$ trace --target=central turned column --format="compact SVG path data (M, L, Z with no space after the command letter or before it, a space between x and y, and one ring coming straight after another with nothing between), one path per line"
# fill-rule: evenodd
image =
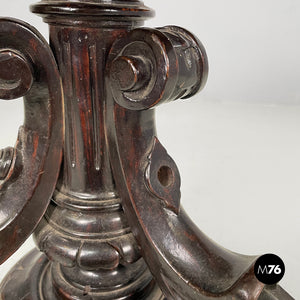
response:
M138 1L98 1L93 2L51 1L42 1L32 7L33 12L40 14L50 26L50 43L58 64L64 89L65 136L63 164L58 184L51 203L43 219L35 233L35 239L38 246L47 256L51 262L43 274L41 284L41 293L47 299L163 299L160 291L153 280L152 276L140 254L140 250L130 230L122 208L121 201L116 190L110 164L104 121L106 96L105 83L105 68L107 56L113 42L132 28L143 24L144 19L152 15L152 11L145 7Z

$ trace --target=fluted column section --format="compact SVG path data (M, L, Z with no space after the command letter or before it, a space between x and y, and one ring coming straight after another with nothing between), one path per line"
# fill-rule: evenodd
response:
M43 1L32 8L34 12L41 14L50 25L50 43L59 66L64 92L65 130L64 159L59 181L51 203L43 219L35 233L35 239L38 246L47 256L51 262L43 276L42 293L46 298L73 299L161 299L161 292L157 287L144 261L141 257L140 251L127 223L115 185L110 166L109 153L105 135L104 104L106 98L105 83L105 69L108 53L114 40L135 26L141 24L144 16L152 14L137 1L121 1L117 2L97 1L86 3L67 1L56 1L55 5L50 1ZM106 12L113 10L112 16L108 17Z

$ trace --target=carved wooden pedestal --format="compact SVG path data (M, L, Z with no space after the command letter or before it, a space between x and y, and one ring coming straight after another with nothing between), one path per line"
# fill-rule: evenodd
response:
M253 275L253 264L257 258L233 253L218 246L203 234L189 219L180 205L180 176L175 163L156 137L154 107L162 103L191 96L200 91L206 82L208 65L204 48L192 34L182 28L171 26L155 29L139 28L145 19L152 16L152 11L137 0L92 0L88 1L44 0L32 7L32 11L42 16L50 26L50 48L34 29L18 20L0 19L0 98L8 99L24 96L26 117L16 147L1 152L0 245L1 262L8 258L33 231L37 246L44 253L34 250L18 263L2 282L0 299L152 299L293 299L278 286L266 287Z

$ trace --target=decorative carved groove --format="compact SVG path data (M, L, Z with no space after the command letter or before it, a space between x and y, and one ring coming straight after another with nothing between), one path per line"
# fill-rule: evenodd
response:
M108 186L110 190L114 190L113 181L110 170L110 164L107 152L107 147L105 139L103 121L103 107L102 100L104 96L103 83L102 66L105 59L105 44L103 44L99 29L80 29L72 31L68 28L64 28L54 27L51 40L55 55L58 60L63 80L63 84L65 92L66 126L66 140L64 152L64 171L61 177L63 188L69 194L82 194L79 198L83 198L85 193L87 198L97 198ZM61 44L68 44L72 49L67 56L64 47L60 47Z
M101 129L99 119L101 118L99 114L100 108L100 99L104 98L102 94L100 97L99 92L103 93L103 84L100 88L99 85L103 82L103 78L102 80L98 78L98 68L102 69L104 66L103 61L102 64L97 63L97 49L95 44L89 47L90 70L91 78L91 93L92 103L93 121L93 125L95 129L97 128ZM93 146L94 152L95 168L98 172L100 169L100 162L101 154L100 156L101 144L101 140L99 134L99 130L94 130L94 148ZM104 57L104 52L103 54L99 57Z
M72 98L74 91L73 69L72 68L73 65L72 60L72 52L71 47L69 42L63 42L62 53L62 59L59 65L63 68L67 68L64 71L65 77L63 77L64 91L67 98ZM69 146L68 149L69 153L68 157L70 158L70 165L74 168L76 165L75 151L76 147L75 142L75 128L76 122L74 115L74 109L75 111L74 105L72 101L65 101L66 109L65 108L66 115L66 123L68 127L68 135L66 135L66 141Z

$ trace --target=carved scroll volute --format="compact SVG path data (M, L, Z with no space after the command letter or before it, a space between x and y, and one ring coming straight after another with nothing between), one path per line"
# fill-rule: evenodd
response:
M54 190L60 166L62 147L63 120L62 115L62 92L60 78L55 60L47 43L34 28L20 21L12 19L0 19L0 99L10 100L24 96L24 109L25 113L24 124L20 128L15 148L9 147L0 151L0 264L16 251L32 232L44 214Z
M186 30L179 27L171 26L157 29L142 28L133 30L125 37L117 41L111 51L111 57L115 57L111 63L109 72L111 89L115 100L119 105L131 110L142 110L154 107L159 104L175 100L180 98L184 99L192 96L198 92L204 87L207 80L208 70L208 63L205 49L199 40Z

